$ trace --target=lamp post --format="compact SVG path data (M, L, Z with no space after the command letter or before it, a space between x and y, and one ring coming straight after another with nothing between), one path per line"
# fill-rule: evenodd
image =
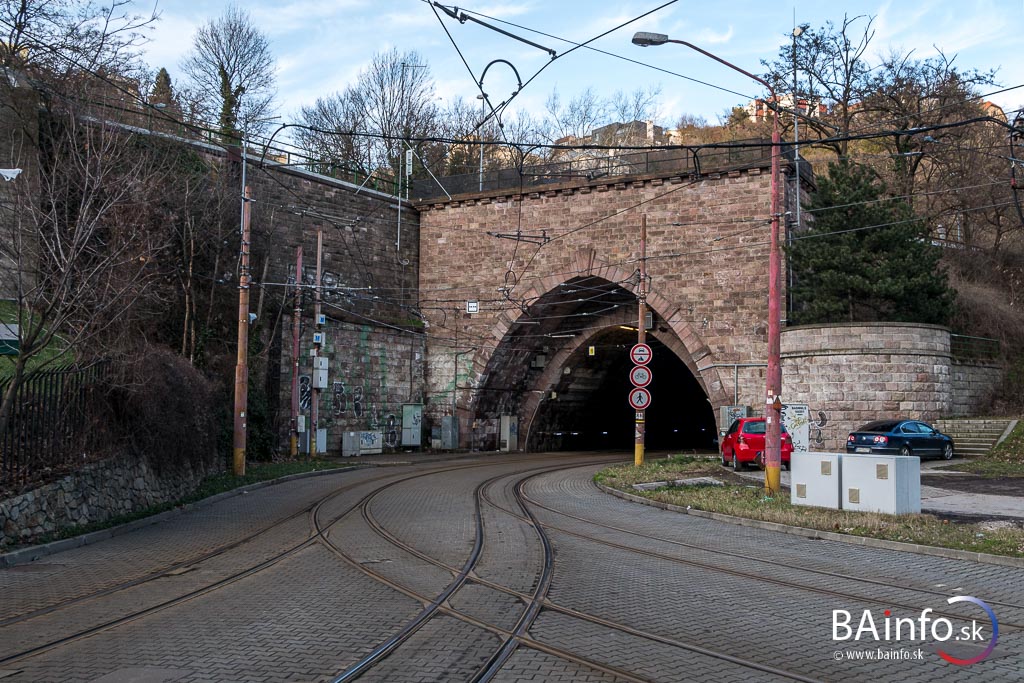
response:
M765 456L765 489L768 494L778 493L780 486L781 456L781 378L780 345L781 320L780 315L780 284L779 215L780 201L778 176L779 172L780 135L777 108L773 120L770 181L770 226L768 321L768 348L765 413L767 425ZM662 45L669 42L684 45L748 77L764 86L769 92L774 103L778 107L778 100L774 88L765 80L703 49L685 41L670 39L667 35L647 32L636 32L632 39L633 43L642 47Z

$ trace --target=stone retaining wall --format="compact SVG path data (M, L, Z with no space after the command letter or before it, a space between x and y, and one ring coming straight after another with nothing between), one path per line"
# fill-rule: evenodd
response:
M889 417L903 417L933 421L940 417L973 414L1000 380L1003 371L996 365L972 365L955 362L950 354L950 334L948 329L932 325L892 323L850 324L798 326L784 330L781 338L784 403L808 404L812 418L811 447L815 450L843 449L847 434L869 421Z
M57 532L137 512L153 506L178 500L194 491L204 477L217 471L213 466L204 471L189 468L172 475L161 475L144 462L121 458L86 466L82 471L70 474L53 483L0 502L0 549L35 542Z
M978 406L987 404L993 392L1002 380L1004 369L996 362L961 362L954 359L951 367L952 379L952 403L949 415L955 417L960 417L976 415Z

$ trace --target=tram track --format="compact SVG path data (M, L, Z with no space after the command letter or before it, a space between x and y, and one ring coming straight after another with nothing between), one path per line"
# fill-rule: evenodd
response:
M321 535L355 508L354 504L335 516L325 525L312 525L316 530L299 542L290 544L287 548L254 565L232 573L216 581L177 596L94 625L0 657L0 666L8 666L70 644L75 643L199 598L243 580L269 568L318 542ZM42 616L58 614L90 600L103 598L131 588L136 588L165 577L175 568L191 566L220 556L282 525L305 515L317 518L321 509L331 501L355 488L362 487L388 478L401 477L398 481L453 471L491 466L494 463L473 463L445 466L405 475L390 472L342 487L329 493L301 510L256 532L203 555L202 560L192 559L188 561L174 563L144 576L106 589L79 596L48 607L8 619L0 625L0 629L9 628ZM506 461L512 463L527 461L531 459L519 459Z
M778 570L806 573L883 588L930 595L945 599L949 597L948 593L920 587L895 586L891 583L875 579L797 565L657 536L584 518L546 505L524 493L524 498L529 504L552 513L587 524L636 537L711 554L760 563ZM836 597L849 598L865 602L877 602L877 598L780 579L764 574L734 569L717 564L682 558L609 541L545 522L545 527L577 538L660 559L730 574L738 577L760 580L786 587L791 587ZM985 602L991 606L1024 611L1024 606L990 599ZM922 605L888 601L886 607L901 607L920 610ZM1024 624L1000 619L1000 627L1024 629ZM937 615L964 619L964 615L940 611L933 612ZM516 514L512 511L505 509L506 514Z
M394 642L395 636L385 641L374 651L387 654L372 654L350 667L333 681L339 683L356 680L389 655L395 653L399 646L436 614L444 614L502 637L502 643L470 679L473 683L489 681L498 675L519 646L525 646L628 681L649 681L630 672L541 641L528 635L529 629L543 610L550 610L625 634L727 662L745 669L807 683L819 680L742 658L696 644L658 635L553 603L546 597L551 583L554 554L543 527L530 513L521 489L528 479L555 471L583 466L579 463L543 468L540 472L529 473L514 484L514 495L523 507L524 515L514 515L531 526L541 540L544 554L541 575L532 594L526 594L476 576L466 575L458 586L474 583L517 598L525 606L513 629L506 629L453 608L444 601L430 599L362 564L332 544L332 550L347 563L374 579L424 603L427 607L397 632L403 635L400 642ZM363 507L363 516L372 529L391 544L412 555L458 576L460 570L430 556L398 538L373 517L368 499ZM519 473L513 475L503 474L481 483L474 492L477 510L481 500L505 514L509 512L486 495L486 490L499 480L523 475ZM372 664L364 664L372 658Z

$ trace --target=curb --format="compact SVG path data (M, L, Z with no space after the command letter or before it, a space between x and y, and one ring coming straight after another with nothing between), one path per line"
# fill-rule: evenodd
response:
M112 527L81 535L44 544L29 546L0 555L0 568L6 568L40 559L44 557L71 549L88 545L150 525L159 523L185 512L201 508L232 496L239 495L264 487L299 479L343 472L348 470L413 465L419 462L435 462L473 458L492 454L488 452L454 452L418 461L414 459L378 462L369 461L360 463L346 464L328 469L286 475L276 479L257 482L224 492L153 515Z
M680 506L652 500L614 489L601 484L596 484L600 490L621 499L671 511L746 527L784 533L811 539L821 539L874 548L893 550L949 559L970 561L985 564L1024 569L1024 558L1018 558L886 540L790 526L779 523L737 517L720 513L691 509Z
M224 492L153 515L112 527L40 545L30 546L4 554L0 554L0 568L6 568L36 560L71 549L88 545L133 531L146 526L159 523L189 511L199 509L233 496L240 495L265 487L298 479L334 474L351 470L377 466L387 466L388 462L378 465L348 465L336 468L287 475L276 479L257 482Z

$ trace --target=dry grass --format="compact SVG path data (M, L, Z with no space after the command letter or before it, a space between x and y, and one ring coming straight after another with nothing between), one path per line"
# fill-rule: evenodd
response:
M1007 439L994 449L982 456L969 460L965 463L943 467L945 469L967 472L990 478L1013 477L1024 477L1024 420L1022 420ZM1024 482L1021 486L1022 495L1024 495Z
M1017 557L1024 557L1024 528L1019 527L994 529L982 524L957 523L926 514L891 515L826 509L791 505L787 492L773 498L766 497L761 486L726 485L722 486L671 486L651 491L635 491L630 485L644 481L640 471L633 473L621 471L631 468L610 468L599 473L595 480L628 493L679 506L792 526L895 541ZM664 474L645 481L671 480L673 476ZM688 471L687 476L693 476L696 472ZM607 476L614 469L614 477Z

